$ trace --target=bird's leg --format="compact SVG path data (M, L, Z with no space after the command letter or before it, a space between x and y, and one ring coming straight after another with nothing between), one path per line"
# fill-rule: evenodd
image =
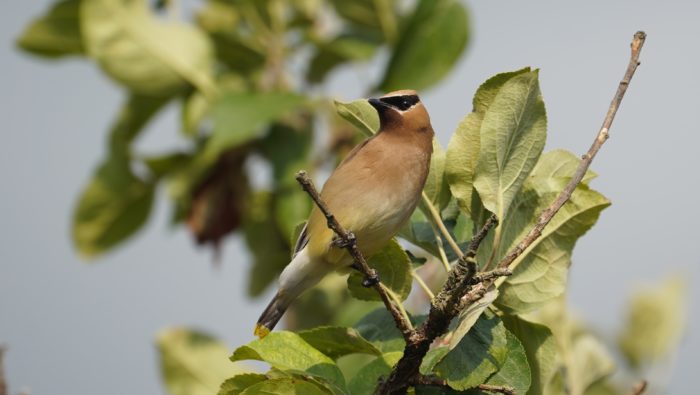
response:
M331 240L331 244L333 247L342 248L347 248L353 246L356 242L356 237L353 232L348 231L345 238L338 237L334 237L332 241Z

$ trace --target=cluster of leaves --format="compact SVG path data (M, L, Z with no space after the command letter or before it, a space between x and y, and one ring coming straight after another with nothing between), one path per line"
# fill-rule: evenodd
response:
M301 168L313 171L337 160L358 141L354 131L337 116L329 100L310 95L329 81L333 71L344 65L385 61L380 73L364 87L368 93L406 88L427 89L443 79L465 51L469 33L467 11L458 0L361 0L204 0L191 23L179 19L176 1L152 2L145 0L57 0L46 13L30 23L17 41L21 50L49 59L80 55L92 61L128 94L109 132L107 153L81 194L74 212L73 238L76 249L86 257L97 257L130 238L148 219L159 184L166 184L173 207L172 222L186 224L197 241L217 246L225 235L241 229L256 260L251 269L250 293L255 296L264 290L288 262L291 238L297 225L307 217L311 203L296 185L293 174ZM133 144L152 120L173 103L180 105L181 137L189 148L150 156L137 151ZM327 125L330 145L317 156L312 150L318 125ZM270 166L272 177L261 187L251 185L261 166ZM251 170L251 157L259 166Z

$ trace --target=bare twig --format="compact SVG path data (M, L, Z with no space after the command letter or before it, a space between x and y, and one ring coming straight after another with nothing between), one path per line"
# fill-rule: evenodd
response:
M453 251L458 257L462 257L462 252L459 246L453 238L445 226L437 209L432 203L424 191L422 194L422 207L427 211L432 223L436 226Z
M434 386L450 388L446 381L437 377L431 376L419 375L411 380L411 385L417 385ZM515 395L515 392L513 388L506 386L501 386L485 384L481 384L474 388L482 391L500 394L511 395Z
M491 217L481 231L473 238L469 249L451 272L443 288L433 301L428 318L407 342L403 356L394 367L388 379L380 382L374 394L388 394L396 392L405 392L406 388L418 374L419 367L432 342L447 331L450 322L459 312L461 308L465 308L482 298L495 281L494 277L481 282L470 288L477 266L474 260L479 244L495 223L495 217ZM508 253L497 265L496 269L507 269L541 235L543 230L562 206L567 202L577 185L581 182L593 159L608 137L610 128L623 97L639 62L639 56L646 37L645 33L640 31L635 34L631 46L631 56L623 79L620 83L609 108L602 126L589 150L583 157L572 178L554 202L540 214L535 225L513 250Z
M648 384L647 380L642 380L638 383L632 388L631 395L641 395L646 391Z
M569 199L574 191L585 175L593 159L609 136L609 131L623 97L639 64L639 56L646 37L645 32L639 31L634 36L631 46L631 56L625 74L616 91L600 130L591 146L580 162L572 178L553 203L541 213L535 225L515 248L500 261L497 267L506 268L526 250L537 239L541 236L542 231L554 216Z
M0 344L0 395L7 395L7 383L5 378L4 367L4 354L6 350L6 346L4 344Z
M355 267L365 275L363 285L367 287L373 287L380 296L386 307L393 317L397 327L401 332L407 341L413 332L412 326L407 317L402 314L402 309L392 303L392 298L381 283L376 271L369 266L363 255L357 246L355 235L343 228L341 224L339 223L321 198L312 181L305 171L299 171L295 177L305 191L309 194L326 218L329 227L340 239L335 241L336 247L345 248L355 261Z

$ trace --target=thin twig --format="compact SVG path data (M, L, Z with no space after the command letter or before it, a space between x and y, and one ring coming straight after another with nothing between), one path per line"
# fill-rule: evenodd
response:
M515 248L502 259L496 267L500 268L506 268L540 237L544 228L561 208L569 199L574 191L585 175L595 156L609 136L609 131L623 97L639 64L639 56L647 35L640 30L634 36L631 46L631 56L625 74L616 91L600 130L591 146L580 162L572 178L553 203L541 213L535 225Z
M458 314L460 310L477 301L483 296L493 283L493 279L479 283L470 290L468 284L475 275L475 265L474 259L480 240L475 240L482 232L484 237L491 228L484 227L473 239L468 251L451 272L443 288L431 304L430 312L426 321L415 331L415 335L407 342L403 356L394 367L389 377L377 386L375 394L388 394L396 392L405 392L406 388L417 375L419 367L432 342L447 331L450 322ZM584 155L572 178L554 202L540 214L535 225L514 249L497 264L496 269L506 269L541 235L542 231L561 207L566 203L577 186L581 181L596 154L609 136L609 131L619 106L639 63L639 56L647 34L640 31L635 34L631 46L631 57L624 76L611 103L602 126L588 152ZM469 303L459 305L459 301L464 296ZM458 277L463 282L457 282Z
M425 282L415 270L411 270L411 274L414 279L419 285L423 291L424 291L431 301L434 299L435 295L427 285Z
M295 177L305 191L309 194L326 218L328 226L337 235L340 240L336 242L336 246L346 249L355 262L355 267L365 275L364 286L373 287L380 296L386 307L393 317L397 327L403 335L405 339L409 338L413 332L411 323L402 313L403 307L398 307L393 304L391 296L382 285L375 270L370 267L357 246L356 239L352 233L344 229L331 212L321 198L312 181L305 171L299 171Z
M6 350L6 346L4 344L0 344L0 395L7 395L7 383L5 378L4 367L4 355Z
M646 391L648 384L647 380L642 380L638 383L632 388L631 395L641 395Z
M411 385L415 385L434 386L450 388L446 381L437 377L431 376L419 375L411 380ZM485 384L481 384L474 388L482 391L501 394L510 395L515 395L514 389L508 386L502 386Z
M436 226L431 222L431 228L432 228L438 249L440 260L446 272L449 273L451 269L450 264L445 252L442 238L439 233Z
M453 238L445 226L437 209L432 203L424 191L422 194L422 206L427 210L430 217L432 223L437 226L444 238L450 246L450 247L457 256L458 257L462 257L462 252L459 246Z

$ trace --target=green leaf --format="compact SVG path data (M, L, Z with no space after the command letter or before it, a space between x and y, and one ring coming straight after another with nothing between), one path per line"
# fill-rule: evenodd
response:
M257 192L251 196L246 207L243 228L246 242L253 257L253 263L250 270L248 285L248 294L252 296L260 295L268 286L272 282L277 279L278 275L290 261L290 245L288 240L281 235L273 216L274 198L269 192Z
M526 394L531 384L531 371L526 354L525 350L517 337L508 331L506 331L507 343L507 353L505 361L497 372L487 379L486 384L497 386L507 386L512 388L516 394Z
M503 85L484 114L481 124L480 151L474 179L474 186L478 192L486 209L496 214L499 219L503 220L512 202L536 163L543 149L546 137L546 118L544 104L540 94L537 70L514 76Z
M445 175L452 194L456 199L461 210L466 213L471 214L472 198L474 191L473 182L480 150L481 138L480 131L484 115L498 92L508 80L519 74L530 72L529 67L517 71L498 74L490 78L479 87L473 98L473 112L469 114L460 122L450 140L446 154Z
M376 0L355 0L351 1L343 0L330 0L337 14L347 21L366 29L379 30L382 24L380 14L376 7ZM396 3L393 0L389 3Z
M424 191L431 202L439 211L445 208L449 202L450 198L450 192L445 178L446 158L446 152L439 142L434 137L433 142L433 152L431 159L429 171L424 188Z
M258 339L236 349L231 357L231 361L250 360L257 360L266 362L276 369L293 372L303 372L323 378L341 387L346 386L341 372L333 360L313 347L300 336L294 333L285 331L278 331L271 333L263 339Z
M72 236L75 248L83 255L88 258L92 258L105 252L128 238L145 223L151 210L154 194L154 184L144 182L132 174L128 166L123 159L109 158L106 162L99 166L92 179L83 190L73 214Z
M215 393L220 387L222 381L241 371L241 367L231 363L228 359L229 352L226 346L207 334L184 328L171 328L160 333L157 340L157 345L160 356L162 377L169 395L209 395Z
M446 76L461 56L467 44L469 33L467 12L463 4L456 0L420 0L413 13L401 31L398 43L392 53L382 81L379 85L379 89L385 92L409 88L417 90L422 90L434 85Z
M354 326L358 331L362 337L369 341L380 350L385 353L395 351L400 351L404 349L405 343L401 334L397 328L391 315L384 307L380 307L371 312L358 321Z
M243 395L326 395L331 392L311 381L306 380L299 377L288 377L284 378L272 379L260 382L249 387L239 394Z
M53 58L71 55L80 55L84 53L79 16L79 9L82 0L63 0L54 3L47 13L32 21L25 29L22 34L17 40L17 45L22 49L33 54Z
M344 103L345 102L334 101L337 111L340 116L348 121L360 131L364 136L369 137L376 133L379 129L380 123L377 111L371 106L367 100L362 99Z
M204 147L203 156L205 161L214 161L225 151L237 147L263 135L267 124L278 119L302 106L306 101L305 97L293 93L281 92L271 92L267 93L230 93L222 96L215 105L213 111L214 128L211 136Z
M540 395L544 393L545 387L550 381L557 368L557 345L551 330L543 325L531 322L516 316L505 316L503 319L506 328L516 336L520 341L525 349L531 372L531 384L530 388L527 392L528 395Z
M636 292L630 301L625 325L618 337L618 344L627 361L632 367L637 368L657 363L672 354L678 345L685 328L686 317L687 283L685 279L679 276L670 278L653 287L647 287Z
M222 383L218 393L218 395L239 395L242 391L255 384L268 380L268 376L261 374L248 373L244 374L240 374L228 379Z
M301 338L315 348L334 360L346 355L357 353L376 355L381 355L381 352L367 340L363 338L357 330L353 328L337 327L318 327L313 329L302 331L298 333Z
M189 85L194 85L205 93L212 94L215 88L212 82L213 60L213 50L208 38L202 31L190 24L161 21L153 16L146 1L98 0L81 2L80 12L81 28L88 55L96 61L107 75L134 92L154 96L170 96L181 91Z
M569 151L561 149L556 149L543 154L531 174L532 178L537 179L543 179L548 178L552 179L561 178L571 178L582 159ZM583 184L588 185L590 181L597 177L597 173L589 169L581 180Z
M464 338L437 363L434 370L437 375L445 379L450 387L460 390L469 389L485 382L488 377L497 371L504 364L508 352L507 339L507 332L501 320L493 314L484 313Z
M267 136L261 141L260 148L263 155L272 165L275 187L275 219L283 235L290 237L299 223L306 220L311 209L312 201L299 185L295 178L296 172L302 169L310 169L309 161L313 135L311 120L298 127L277 123L271 127Z
M500 288L501 293L495 304L505 311L518 314L534 310L563 293L566 287L568 269L571 263L571 254L577 240L595 224L602 210L611 204L604 196L582 184L577 187L570 199L560 210L544 230L541 237L512 264L513 273ZM554 179L537 176L528 181L522 199L513 207L512 214L504 224L504 240L510 240L504 244L510 248L515 245L524 233L534 226L535 216L551 203L556 196L564 187L569 179ZM501 257L507 249L501 249Z
M359 370L349 383L348 388L351 394L371 394L377 385L380 377L389 375L393 366L399 361L403 354L402 352L389 352L381 356L369 363Z
M352 34L341 35L325 43L320 44L316 52L311 59L306 75L306 79L312 83L320 83L325 79L329 72L339 65L348 62L366 61L373 57L379 44L376 39L368 35Z
M145 157L142 160L144 164L148 169L152 176L156 178L161 178L170 174L185 166L191 158L191 156L182 152L173 152L165 154Z
M411 291L412 281L410 261L406 253L394 238L389 244L380 251L369 258L368 265L376 270L382 283L397 295L400 300L405 300ZM352 296L360 300L375 301L381 301L380 297L374 289L362 285L365 276L357 271L353 271L348 278L348 287Z
M498 296L498 289L492 286L479 301L462 310L457 318L457 326L451 333L449 348L452 349L457 346L460 341L466 336L482 314L486 309Z

